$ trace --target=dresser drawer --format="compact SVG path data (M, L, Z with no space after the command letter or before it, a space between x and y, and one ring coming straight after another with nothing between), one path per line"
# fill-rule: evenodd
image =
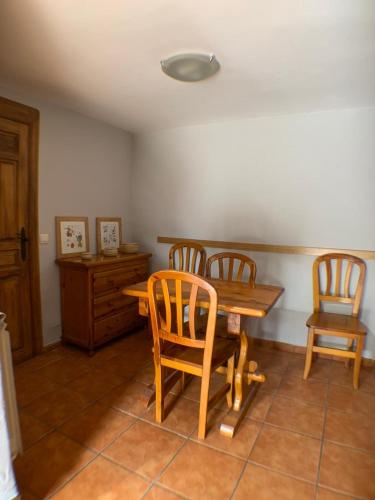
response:
M148 263L144 263L132 267L132 268L103 272L94 273L93 278L93 286L94 294L97 295L113 292L120 291L127 285L146 280L148 276Z
M94 305L93 309L94 313L94 318L96 319L100 317L105 316L109 314L119 312L120 310L132 305L137 305L138 299L133 297L125 296L120 292L117 292L113 294L107 294L103 296L100 296L94 300Z
M105 257L98 255L87 261L75 257L57 260L60 269L62 316L62 340L71 343L87 348L91 354L100 346L135 329L144 327L145 320L138 312L138 298L122 295L122 289L129 285L147 280L149 273L149 259L151 255L147 253L128 254L121 254L116 257Z
M96 344L110 338L118 333L128 331L143 323L138 314L138 309L137 304L133 304L120 313L111 316L107 318L95 321L94 326L94 343Z

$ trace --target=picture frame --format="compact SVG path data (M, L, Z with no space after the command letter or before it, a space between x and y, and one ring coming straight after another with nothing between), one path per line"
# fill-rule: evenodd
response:
M121 217L96 217L96 231L97 251L100 255L104 249L112 248L116 248L118 249L122 241L122 221Z
M82 253L89 251L89 238L88 217L80 216L55 216L56 238L56 252L57 258L66 258L79 256Z

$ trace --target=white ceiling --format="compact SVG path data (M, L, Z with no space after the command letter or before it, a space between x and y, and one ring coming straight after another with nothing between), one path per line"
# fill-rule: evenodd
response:
M70 0L1 0L0 23L0 85L27 92L131 131L154 129L264 115L294 113L342 107L375 106L375 0ZM220 72L209 80L197 83L182 83L169 78L160 71L159 59L184 51L214 52L222 65Z

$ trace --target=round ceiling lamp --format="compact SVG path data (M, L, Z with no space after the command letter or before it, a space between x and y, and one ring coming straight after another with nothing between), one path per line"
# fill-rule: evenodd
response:
M220 69L220 64L217 60L214 54L198 54L188 53L186 54L178 54L161 61L161 67L164 73L177 80L187 82L195 82L203 80L214 75Z

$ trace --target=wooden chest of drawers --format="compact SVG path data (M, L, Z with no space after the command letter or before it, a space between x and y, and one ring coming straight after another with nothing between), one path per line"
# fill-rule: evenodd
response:
M95 348L124 333L144 325L144 320L138 313L138 299L122 295L122 289L127 285L146 280L149 274L149 259L152 254L139 253L114 257L95 256L92 260L84 261L78 258L59 259L55 262L59 265L60 273L62 330L62 341L76 344L93 352Z

